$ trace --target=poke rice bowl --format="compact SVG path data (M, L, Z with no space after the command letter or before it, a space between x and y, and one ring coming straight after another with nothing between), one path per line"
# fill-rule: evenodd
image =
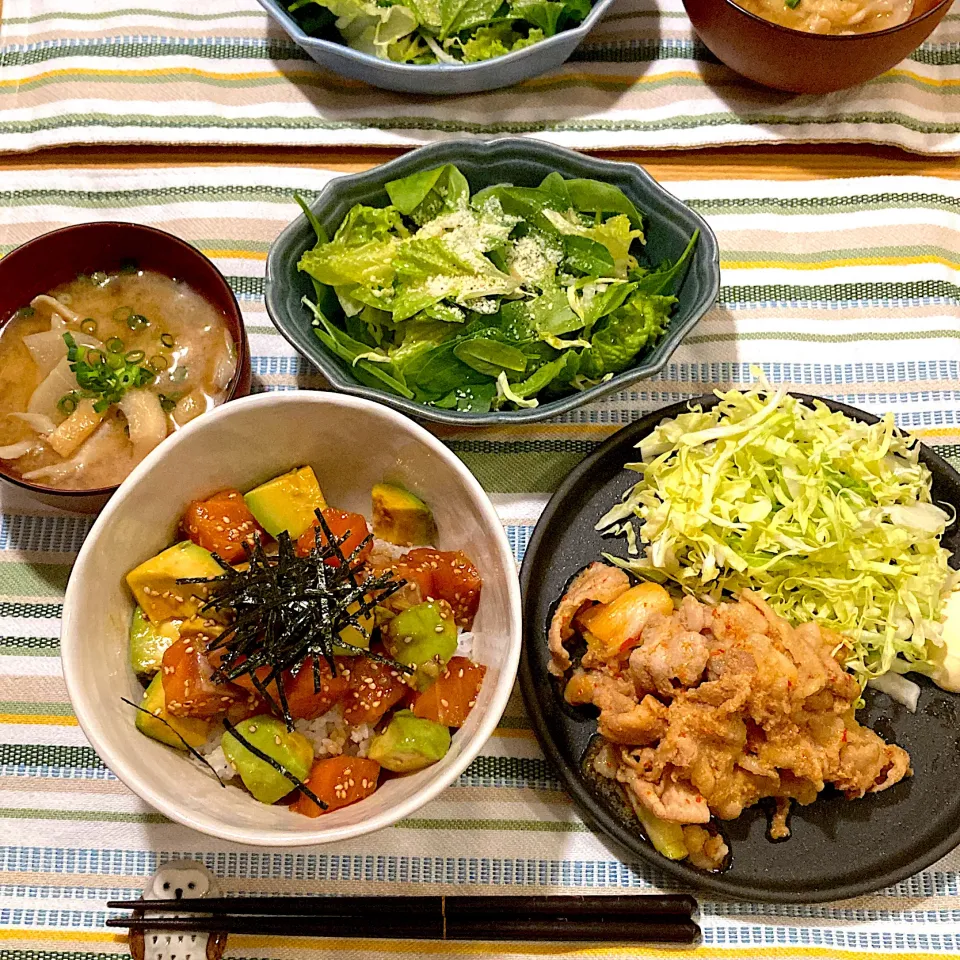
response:
M418 425L386 407L365 400L318 392L264 394L232 402L189 424L148 456L130 475L95 522L72 571L65 598L61 644L64 675L71 702L85 736L110 769L137 795L172 820L224 840L263 846L290 846L334 842L369 833L410 815L459 778L496 728L515 681L521 642L520 596L515 565L502 525L479 484L455 455ZM225 789L199 760L145 736L135 726L136 710L122 699L139 703L145 693L130 663L127 638L135 603L125 581L127 573L176 541L179 521L189 503L230 487L246 491L301 464L313 467L328 504L368 515L372 485L387 482L414 491L434 512L439 550L465 550L482 576L482 593L471 635L472 658L487 667L478 695L444 757L429 767L382 781L374 793L355 803L310 819L284 806L258 802L233 780Z

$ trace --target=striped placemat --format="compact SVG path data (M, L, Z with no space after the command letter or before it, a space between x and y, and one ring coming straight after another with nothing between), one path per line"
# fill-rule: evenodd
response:
M323 72L249 0L69 0L4 0L0 28L0 152L76 143L368 145L410 145L457 135L530 135L585 149L684 147L753 142L856 141L896 145L921 153L960 153L958 14L950 14L927 43L892 72L858 89L821 97L797 96L761 89L716 62L695 39L680 0L622 0L563 69L509 90L461 98L431 98L389 94Z
M125 952L123 941L103 928L107 898L132 895L161 861L177 856L200 857L222 877L230 893L538 892L669 889L672 885L641 862L624 862L580 822L531 735L519 696L515 695L496 734L456 785L414 817L375 835L331 847L270 851L221 843L167 822L119 784L85 742L72 715L60 673L57 640L64 582L91 520L52 512L4 489L0 493L0 959L7 960L97 960ZM898 420L955 462L960 461L960 290L957 279L960 232L960 184L930 178L881 178L804 183L726 182L673 184L673 189L709 218L721 241L723 284L719 303L684 342L663 374L638 388L546 424L498 430L444 431L442 436L474 470L495 500L519 559L547 494L573 465L617 427L676 399L745 380L753 363L773 378L879 412L893 409ZM145 221L182 235L213 257L237 290L251 337L256 390L321 387L321 383L271 328L261 299L265 252L272 238L297 211L290 193L313 194L328 178L323 172L283 168L200 168L144 171L8 172L0 185L0 253L52 227L93 218ZM670 951L671 956L705 958L851 958L960 954L960 856L954 854L908 881L869 897L830 905L789 907L702 899L704 943L697 951ZM230 956L269 960L366 960L393 955L479 957L561 956L553 945L396 944L355 941L318 942L242 937L232 943ZM610 948L562 950L562 956L623 959L662 956L662 951Z

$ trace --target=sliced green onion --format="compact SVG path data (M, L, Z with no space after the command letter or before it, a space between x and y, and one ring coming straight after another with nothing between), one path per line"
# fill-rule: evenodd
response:
M90 277L91 281L98 285L101 285L107 282L108 276L105 272L97 271L92 273Z
M97 332L98 324L96 320L92 318L86 318L81 322L80 327L81 331L84 333L92 336Z
M125 275L134 274L139 272L139 268L136 260L130 259L126 259L122 262L119 273Z
M164 394L160 394L159 398L162 410L166 413L171 413L176 408L177 400Z
M125 346L124 341L118 337L112 337L107 340L105 346L109 354L120 354L124 352Z
M58 411L65 415L70 415L77 409L77 399L74 393L68 393L60 398L57 404Z
M151 357L148 362L148 366L153 370L157 372L161 372L169 368L170 362L167 357L160 354L158 354Z
M145 352L140 349L135 349L128 352L125 356L126 361L132 364L139 364L145 357Z
M185 366L178 366L171 375L171 379L175 382L182 382L187 378L188 372L188 368Z
M36 312L35 308L28 306L18 308L15 315L17 318L26 319L34 316Z
M146 317L141 314L132 313L126 320L128 327L132 330L136 330L150 325L150 321Z
M135 368L138 370L136 385L139 386L144 386L155 381L156 377L155 373L148 368L143 366Z
M163 346L169 348L173 348L176 342L173 335L168 333L163 333L160 337L160 341Z
M100 350L96 348L87 348L83 358L89 365L105 365L107 361L106 355Z
M109 353L107 357L107 364L110 369L118 370L124 367L126 363L123 357L115 353Z

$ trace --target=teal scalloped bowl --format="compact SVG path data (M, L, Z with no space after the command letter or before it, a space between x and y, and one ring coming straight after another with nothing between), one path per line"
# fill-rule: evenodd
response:
M331 354L314 334L310 314L301 299L313 293L309 277L296 269L301 254L315 245L315 235L306 217L301 215L283 230L268 252L265 288L266 309L278 330L300 354L316 366L335 390L378 401L419 419L456 426L476 426L545 420L624 389L661 371L683 339L715 301L719 288L719 252L715 235L704 219L666 190L637 164L596 159L540 141L513 138L490 141L453 141L431 144L363 173L337 177L324 188L310 207L331 236L354 204L385 206L389 201L383 184L423 169L453 162L465 174L473 192L500 183L534 187L553 170L567 177L595 178L618 186L645 216L645 257L651 266L679 258L696 229L701 235L677 295L678 303L662 339L630 368L602 384L546 402L535 408L472 413L439 409L358 382L348 364Z

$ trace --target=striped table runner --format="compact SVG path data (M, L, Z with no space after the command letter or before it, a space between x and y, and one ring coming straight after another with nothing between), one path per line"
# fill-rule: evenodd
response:
M950 15L926 44L896 69L858 89L821 97L797 96L761 89L718 64L695 39L680 0L622 0L563 69L510 90L459 98L427 98L390 94L325 73L275 26L254 0L13 0L4 0L0 30L0 150L13 151L76 143L368 145L410 145L456 135L491 136L506 133L535 136L574 147L594 149L683 147L752 142L855 141L896 145L919 153L960 153L960 59L958 14Z
M0 493L0 959L7 960L91 960L124 954L124 942L103 928L107 898L132 895L161 861L178 856L201 857L234 893L539 892L670 889L673 885L641 862L623 862L579 820L532 738L519 696L514 696L495 735L455 787L410 819L373 836L331 847L275 851L224 844L170 823L124 789L87 745L74 721L60 674L57 639L63 587L72 560L91 522L86 518L54 513L4 489ZM444 439L480 477L500 512L519 560L548 492L576 462L619 426L676 399L747 380L751 363L760 365L771 378L880 412L893 409L898 421L956 462L960 459L960 290L957 279L960 238L960 184L933 179L884 178L805 183L727 182L674 184L673 188L709 219L721 239L723 284L719 303L682 345L663 374L638 388L546 424L507 429L443 432ZM93 218L142 220L184 236L214 258L238 292L251 338L256 390L314 388L323 385L272 329L261 300L264 257L271 239L296 212L291 193L313 194L328 178L323 172L282 168L201 168L147 171L9 172L0 184L0 253L48 229ZM704 945L672 956L702 958L837 958L960 954L960 857L956 853L908 881L869 897L829 905L786 907L703 898ZM237 937L229 955L267 960L365 960L389 956L653 958L659 951L610 948L559 951L552 946L332 943Z

